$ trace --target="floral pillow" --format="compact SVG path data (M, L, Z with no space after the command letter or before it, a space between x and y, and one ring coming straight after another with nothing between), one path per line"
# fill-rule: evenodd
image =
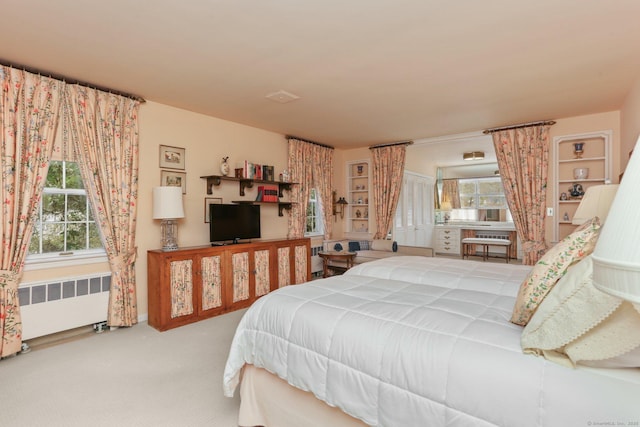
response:
M525 326L539 305L548 293L571 265L579 261L593 252L600 230L600 224L598 216L586 222L544 254L542 258L538 261L521 285L510 322L520 325Z

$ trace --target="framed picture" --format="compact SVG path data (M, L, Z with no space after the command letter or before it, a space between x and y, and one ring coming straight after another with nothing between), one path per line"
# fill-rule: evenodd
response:
M160 168L176 169L181 170L185 170L185 148L175 147L163 145L160 145L160 149L159 164Z
M182 193L186 194L186 172L176 172L172 171L162 170L161 173L161 186L173 186L182 187Z
M222 198L205 197L204 202L205 200L204 213L204 220L205 224L210 222L209 217L209 205L212 204L222 204L223 200Z

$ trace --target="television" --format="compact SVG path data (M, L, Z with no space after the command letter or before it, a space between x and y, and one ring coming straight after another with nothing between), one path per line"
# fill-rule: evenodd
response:
M260 205L246 204L209 204L210 240L211 243L217 243L231 241L235 243L243 239L261 238L260 219Z

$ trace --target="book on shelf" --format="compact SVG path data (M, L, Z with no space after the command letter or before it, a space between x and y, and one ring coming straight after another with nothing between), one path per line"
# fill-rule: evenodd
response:
M262 166L263 172L263 180L268 181L273 181L275 180L274 171L274 166L264 165Z
M260 200L256 199L256 201L271 202L279 202L278 191L278 187L274 186L270 186L258 186L258 192Z

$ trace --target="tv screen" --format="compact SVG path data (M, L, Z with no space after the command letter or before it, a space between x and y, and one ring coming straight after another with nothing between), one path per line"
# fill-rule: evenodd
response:
M209 204L210 226L210 242L219 242L232 241L236 242L242 239L261 238L260 225L260 206L251 204Z

